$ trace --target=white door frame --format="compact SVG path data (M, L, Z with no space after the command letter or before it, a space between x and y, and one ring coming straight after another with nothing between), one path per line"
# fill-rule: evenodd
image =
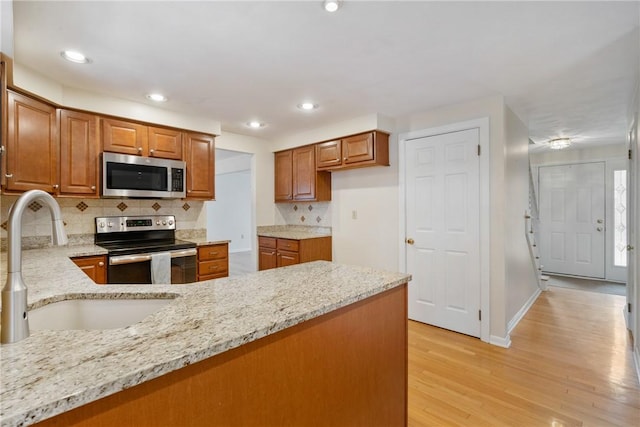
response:
M406 230L406 187L405 176L406 170L405 159L406 141L416 139L477 128L479 132L479 143L481 148L480 163L480 200L480 287L481 291L480 300L480 306L482 313L480 340L491 343L490 278L490 147L489 117L477 119L431 128L399 134L398 143L399 175L399 237L399 267L402 272L407 272Z

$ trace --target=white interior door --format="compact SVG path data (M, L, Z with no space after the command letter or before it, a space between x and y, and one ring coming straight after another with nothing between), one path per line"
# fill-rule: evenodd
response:
M477 152L479 140L479 128L406 141L405 159L406 169L406 234L409 244L407 248L407 271L414 277L409 284L409 318L473 336L480 337L479 310L480 306L479 175L479 158Z
M639 207L638 203L640 192L640 187L638 177L640 161L637 156L640 152L640 142L638 139L638 123L634 120L629 134L628 149L632 154L631 158L628 165L627 184L628 207L627 212L627 240L628 244L627 261L627 308L625 314L627 327L631 330L635 340L639 341L640 326L637 316L637 309L630 311L629 307L639 307L636 303L640 284L640 273L638 269L636 250L638 244L637 233L640 223L638 216Z
M539 180L540 198L539 202L540 250L544 272L599 278L605 278L605 162L577 164L539 167Z

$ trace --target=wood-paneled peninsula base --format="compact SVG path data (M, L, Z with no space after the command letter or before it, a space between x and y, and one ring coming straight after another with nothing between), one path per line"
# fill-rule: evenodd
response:
M151 426L407 426L407 288L405 284L400 286L189 366L41 422L38 426L89 426L94 427L124 425Z

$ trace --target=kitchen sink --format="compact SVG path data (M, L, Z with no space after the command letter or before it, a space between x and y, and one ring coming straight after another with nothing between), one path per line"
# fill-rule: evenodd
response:
M28 312L29 326L31 330L98 330L122 328L136 323L171 303L173 298L164 298L138 299L129 298L125 299L72 299L51 303Z

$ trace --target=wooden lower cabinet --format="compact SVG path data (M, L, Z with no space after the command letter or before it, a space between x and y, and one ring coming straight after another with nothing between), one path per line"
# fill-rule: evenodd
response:
M331 236L326 236L315 238L297 240L271 237L259 236L259 270L263 270L319 260L332 261L332 251Z
M188 427L251 426L406 426L408 397L408 345L407 288L406 284L315 318L124 390L43 421L38 426L106 427L111 426L181 426Z
M198 247L198 253L197 280L201 281L225 277L228 277L229 273L228 258L228 243L222 243L220 244L212 244Z
M88 256L76 257L70 258L74 263L97 284L107 284L106 255L100 255L98 256Z

